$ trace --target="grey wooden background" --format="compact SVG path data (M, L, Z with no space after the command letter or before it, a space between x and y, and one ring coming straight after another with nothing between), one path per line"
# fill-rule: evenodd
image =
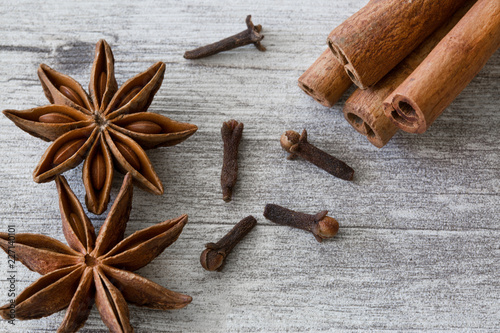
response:
M323 52L328 32L364 5L367 0L275 1L68 1L0 1L0 109L24 109L47 104L35 72L41 62L71 76L87 87L95 43L104 37L114 49L118 84L160 60L167 64L166 77L149 111L199 125L199 131L182 145L152 151L149 155L165 187L165 194L159 197L136 189L127 234L186 212L190 221L178 241L139 273L167 288L193 295L193 303L178 311L158 311L130 306L131 322L137 332L303 332L367 330L374 331L500 331L500 99L500 52L496 53L468 87L424 135L398 133L384 149L375 148L349 126L340 112L345 99L332 109L323 108L299 90L296 79ZM55 183L34 184L31 174L48 144L24 133L2 115L0 119L0 229L5 232L11 223L18 232L40 233L63 240ZM284 130L307 128L312 143L346 161L356 170L354 182L343 182L301 160L287 161L278 141ZM272 224L261 216L266 203L275 203L312 214L325 208L341 223L340 235L319 245L311 234ZM222 202L219 182L222 153L220 125L231 117L246 123L241 147L239 180L232 203ZM262 25L268 52L262 53L250 46L197 61L186 61L182 56L184 51L242 31L246 14L252 14L254 23ZM259 224L230 255L222 272L212 273L202 270L198 259L204 243L217 240L239 220L252 213ZM55 331L64 315L63 311L40 321L16 322L15 332ZM84 198L80 167L64 174L79 198ZM18 263L18 293L39 277ZM82 332L106 331L95 306ZM4 277L0 283L0 301L7 301L7 284ZM6 272L7 256L0 255L0 272ZM101 226L105 216L90 216L96 226ZM122 181L119 176L113 185L113 199ZM5 322L0 322L2 332L13 328Z

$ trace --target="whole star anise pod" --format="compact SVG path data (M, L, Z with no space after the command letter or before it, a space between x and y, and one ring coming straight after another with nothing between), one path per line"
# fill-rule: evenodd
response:
M124 83L118 90L114 72L114 59L110 46L103 39L96 44L96 51L89 84L90 97L77 81L54 70L42 63L37 71L46 96L52 104L27 110L4 110L3 113L19 127L30 134L47 141L54 141L46 151L33 174L35 182L46 182L52 180L58 175L77 166L84 160L83 173L83 180L86 191L86 205L92 213L100 214L106 210L109 200L113 176L113 165L123 173L130 172L136 182L141 188L156 194L163 194L163 186L152 166L144 149L175 145L183 141L196 132L197 126L191 124L176 122L162 115L146 112L161 84L164 76L165 64L161 62L156 63L147 70Z
M127 174L120 191L97 237L93 227L78 200L62 175L56 178L64 234L69 246L49 237L36 234L22 233L15 236L15 257L31 270L44 275L19 294L15 301L15 318L22 320L43 318L68 307L66 313L58 332L74 332L83 326L91 310L94 300L103 321L112 332L133 332L129 319L128 302L136 305L165 310L182 308L191 302L191 297L165 289L159 285L132 272L146 265L161 253L178 238L188 220L186 215L160 223L139 231L123 239L131 207L133 187L131 174ZM0 245L7 253L9 244L8 234L0 232ZM0 315L5 319L10 319L10 304L0 307Z

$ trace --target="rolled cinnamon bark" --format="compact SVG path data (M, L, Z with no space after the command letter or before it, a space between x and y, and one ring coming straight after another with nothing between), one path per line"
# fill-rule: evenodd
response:
M374 145L379 148L383 147L393 136L399 128L385 115L383 102L420 64L432 50L460 20L477 0L468 0L447 22L433 33L416 49L381 80L373 86L365 90L357 89L349 98L346 102L343 111L346 119L357 131L366 136L369 141Z
M298 80L298 86L307 94L324 106L331 107L341 98L344 93L353 83L346 73L343 66L335 58L330 50L326 49L316 61L302 74Z
M500 46L500 0L478 0L468 12L432 51L418 67L384 102L385 114L392 119L398 127L405 131L413 133L423 133L443 111L471 81L486 63L491 56Z
M334 55L341 63L345 65L345 69L350 77L357 86L364 89L375 84L401 61L428 36L437 28L443 24L452 14L464 4L466 0L414 0L410 1L392 0L371 0L368 4L341 24L330 33L327 42Z
M397 86L393 80L386 80L385 78L380 82L380 87L377 85L366 90L358 89L352 94L346 102L343 111L345 119L350 123L353 128L366 137L374 145L379 148L383 147L394 135L399 128L384 114L383 103L383 98L390 94Z

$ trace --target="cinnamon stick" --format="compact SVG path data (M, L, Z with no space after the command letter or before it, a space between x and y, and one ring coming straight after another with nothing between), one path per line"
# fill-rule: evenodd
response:
M392 0L371 0L368 4L341 24L330 33L327 42L334 55L344 66L349 76L358 87L364 89L375 84L401 61L428 36L437 28L443 24L452 14L464 4L466 0L414 0L410 1Z
M349 98L346 102L343 110L344 116L350 125L369 140L375 147L382 148L392 138L399 128L385 115L383 107L383 98L387 96L398 86L394 84L394 80L388 79L385 78L373 87L363 90L358 88Z
M324 106L331 107L341 98L344 93L353 83L346 73L343 66L338 62L329 49L326 49L316 61L302 74L298 80L298 85L305 93L309 95L319 103Z
M432 51L420 65L384 102L386 116L390 117L398 127L408 132L417 133L423 133L443 111L471 81L486 63L491 56L500 46L500 0L478 0L468 12Z
M357 131L366 136L369 141L374 145L379 148L383 147L394 135L399 128L385 115L383 102L418 66L432 50L460 20L477 0L468 0L465 5L461 8L442 26L433 33L416 49L381 80L371 87L365 90L357 89L349 98L346 102L343 111L346 119Z

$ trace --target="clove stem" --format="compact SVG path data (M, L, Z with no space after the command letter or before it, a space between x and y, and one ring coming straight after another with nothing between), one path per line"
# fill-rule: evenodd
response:
M353 180L354 170L344 162L316 147L307 142L307 131L304 129L301 135L294 131L288 131L282 135L280 141L284 150L290 153L287 159L292 159L299 156L310 162L334 176L344 180Z
M251 15L248 15L246 19L247 29L239 33L214 43L185 52L184 58L189 59L197 59L207 57L218 53L236 48L253 43L259 51L265 51L266 49L260 42L265 36L260 34L262 29L261 25L254 26L251 20Z
M313 234L318 242L322 242L323 239L332 237L336 235L339 228L339 224L334 218L327 216L328 210L321 211L314 215L298 212L273 204L266 204L263 216L275 223L309 231Z
M231 201L232 197L232 192L237 180L238 166L238 149L244 127L243 123L239 123L235 120L231 120L227 122L224 122L221 129L221 133L224 146L223 161L221 176L221 184L223 195L223 200L227 202Z

